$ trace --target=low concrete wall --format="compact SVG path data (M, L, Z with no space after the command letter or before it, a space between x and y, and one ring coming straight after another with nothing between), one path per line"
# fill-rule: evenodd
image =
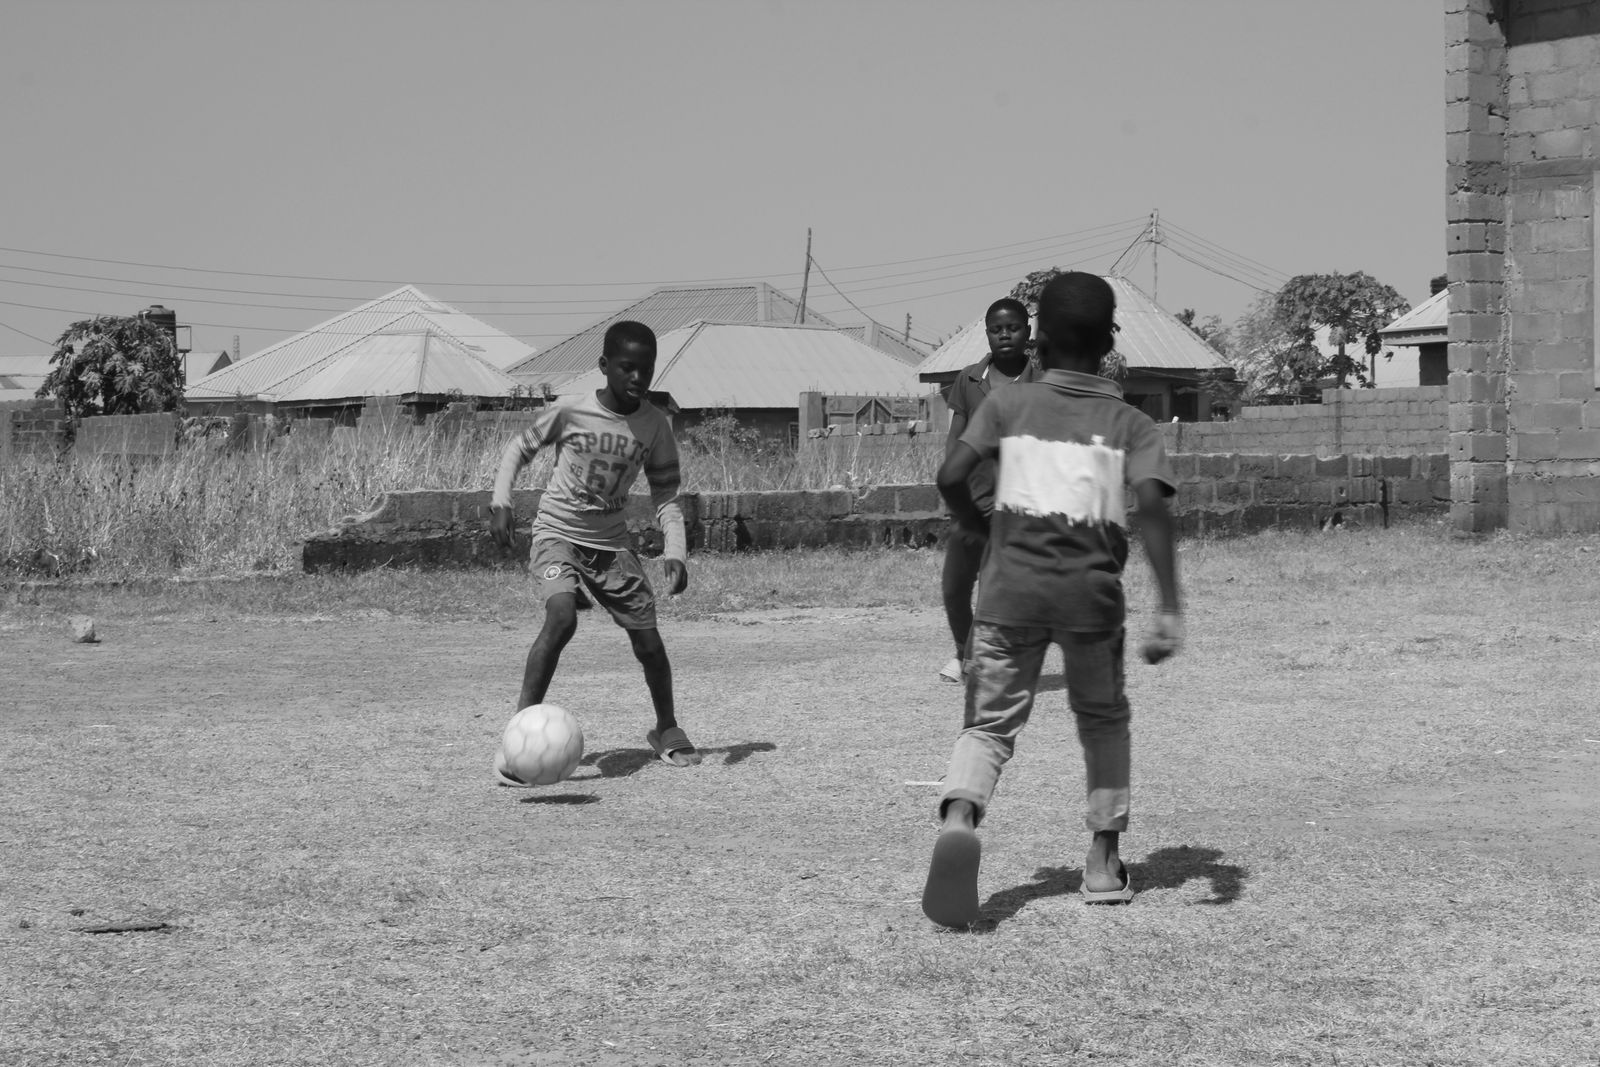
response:
M1408 456L1447 451L1448 441L1448 403L1443 385L1413 388L1328 390L1322 394L1321 403L1292 406L1255 406L1242 408L1234 421L1167 423L1160 426L1169 453L1228 453L1251 454L1314 453L1327 457L1345 455Z
M1174 509L1180 532L1187 535L1233 535L1274 527L1313 527L1338 515L1342 521L1370 523L1446 511L1449 503L1448 461L1443 453L1405 457L1285 455L1183 455L1172 457L1179 488ZM941 500L932 485L895 485L858 492L846 490L683 494L689 550L721 552L800 547L932 546L941 542L948 526ZM338 528L308 538L302 556L304 570L361 569L384 566L467 567L521 564L527 557L526 533L512 550L502 550L488 538L490 492L438 490L388 493L371 513L347 517ZM632 497L625 515L635 548L650 556L659 553L661 540L647 496ZM523 529L536 511L539 490L517 490L513 500Z

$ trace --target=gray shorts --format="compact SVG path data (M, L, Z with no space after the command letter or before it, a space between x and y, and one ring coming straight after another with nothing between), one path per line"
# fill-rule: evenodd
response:
M534 579L536 594L542 606L553 595L577 592L580 583L594 601L606 609L621 627L631 630L654 629L657 625L655 597L638 556L631 550L604 550L578 545L548 533L534 536L530 551L530 571Z

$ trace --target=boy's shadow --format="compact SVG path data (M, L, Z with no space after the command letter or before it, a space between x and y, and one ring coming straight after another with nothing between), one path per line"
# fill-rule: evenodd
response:
M579 767L593 767L594 773L577 775L567 780L573 782L628 777L659 760L649 748L617 748L584 755ZM746 742L727 746L698 749L706 761L721 754L723 764L731 766L744 762L754 753L775 751L777 746L771 742Z
M1211 887L1211 897L1195 902L1201 905L1223 905L1232 903L1239 897L1247 871L1240 866L1218 862L1223 854L1218 848L1183 846L1158 849L1139 861L1126 864L1135 891L1177 888L1194 879L1208 879ZM1012 918L1033 900L1077 893L1082 883L1082 869L1075 867L1044 867L1036 871L1033 882L995 893L980 908L980 918L972 926L973 932L991 932L1001 923Z

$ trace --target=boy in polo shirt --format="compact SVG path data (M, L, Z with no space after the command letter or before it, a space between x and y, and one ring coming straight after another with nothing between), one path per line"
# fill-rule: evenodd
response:
M939 809L941 824L923 897L923 911L941 925L966 926L978 916L977 877L981 850L976 832L1018 735L1030 716L1045 653L1052 643L1063 649L1069 703L1075 715L1086 764L1089 847L1080 891L1090 903L1127 903L1134 892L1118 851L1120 833L1129 823L1130 711L1123 686L1124 598L1120 575L1129 551L1124 526L1124 486L1133 486L1140 515L1139 527L1159 592L1159 613L1143 654L1154 663L1178 651L1182 632L1172 522L1166 501L1175 488L1158 430L1150 418L1124 402L1119 387L1094 373L1114 343L1115 296L1103 278L1073 271L1052 279L1041 293L1038 317L1041 378L995 392L981 406L937 477L940 490L957 523L990 541L980 578L962 731L954 744ZM972 497L968 475L983 458L998 458L993 517L987 526Z
M1031 333L1027 308L1015 298L1008 297L995 301L986 311L985 324L990 353L983 359L964 368L952 384L947 400L951 419L947 435L946 458L954 452L972 416L994 389L1013 382L1033 380L1037 375L1028 351ZM968 639L973 619L972 599L979 572L986 539L969 534L953 521L946 541L941 580L941 593L947 621L954 641L955 654L939 673L940 679L959 684L965 680ZM974 468L968 479L975 505L987 517L993 504L994 462L985 459Z

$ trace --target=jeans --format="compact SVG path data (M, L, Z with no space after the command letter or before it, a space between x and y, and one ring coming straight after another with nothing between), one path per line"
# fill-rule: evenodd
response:
M960 533L952 521L946 540L941 579L941 593L947 621L956 647L956 655L965 658L967 654L966 648L973 621L972 599L986 547L984 542L974 540Z
M1069 706L1074 713L1086 768L1087 802L1086 826L1092 831L1123 831L1127 828L1130 797L1130 707L1124 694L1124 629L1093 633L979 623L973 625L963 727L953 747L939 809L941 814L952 799L971 801L981 822L1003 767L1013 754L1016 739L1030 717L1045 654L1052 642L1063 649Z

